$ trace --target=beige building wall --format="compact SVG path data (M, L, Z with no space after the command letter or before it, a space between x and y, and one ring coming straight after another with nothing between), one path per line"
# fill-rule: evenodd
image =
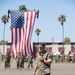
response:
M71 49L71 44L66 44L65 46L64 44L65 50L65 54L69 54L68 53Z
M0 43L0 50L1 54L6 55L8 45L7 47L7 45L8 41L5 41L1 40ZM3 50L3 44L4 46L4 53Z
M57 44L52 44L52 52L54 53L58 51L58 49L59 45Z
M0 45L0 51L2 55L3 53L3 45ZM7 45L5 45L4 50L4 55L6 55L7 49Z

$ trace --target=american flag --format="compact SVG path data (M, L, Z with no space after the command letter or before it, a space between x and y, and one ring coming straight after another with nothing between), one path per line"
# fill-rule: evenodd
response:
M22 52L24 56L29 55L27 54L32 53L31 40L32 33L34 25L34 24L36 17L36 11L32 11L24 12L18 11L20 12L11 12L11 43L12 41L11 50L12 54L14 57L15 59L16 57L18 53L18 52Z

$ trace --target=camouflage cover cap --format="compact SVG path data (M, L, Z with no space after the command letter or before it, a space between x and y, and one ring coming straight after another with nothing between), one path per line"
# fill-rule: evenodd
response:
M45 47L45 44L40 44L39 47Z

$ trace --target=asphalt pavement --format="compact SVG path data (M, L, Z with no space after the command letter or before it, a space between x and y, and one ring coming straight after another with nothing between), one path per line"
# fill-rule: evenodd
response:
M51 68L51 75L75 75L75 63L52 63ZM16 62L14 61L12 61L11 64L11 68L5 70L4 66L4 62L0 62L0 75L32 75L33 70L30 66L30 69L27 68L27 64L28 65L26 62L24 66L25 68L21 70L17 70L16 66ZM35 61L34 64L35 66Z

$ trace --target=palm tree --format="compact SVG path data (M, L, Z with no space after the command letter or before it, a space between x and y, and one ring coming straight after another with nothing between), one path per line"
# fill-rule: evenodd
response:
M60 15L62 16L58 17L58 21L60 21L62 26L62 42L64 43L64 27L63 23L66 22L66 16L64 15ZM63 50L64 48L64 44L63 45Z
M62 28L62 36L63 48L63 52L64 50L64 27L63 23L66 22L66 16L65 15L61 15L58 17L58 21L60 21Z
M65 37L64 40L65 44L69 44L70 42L70 38L69 37Z
M62 41L64 41L64 27L63 23L66 22L66 16L64 15L60 15L62 16L58 17L58 21L60 21L62 26L62 33L63 37L62 35L63 39Z
M35 32L37 36L37 42L39 42L39 35L41 31L41 30L37 28L35 31Z
M19 10L22 11L28 11L28 10L25 5L21 5L20 7L19 5Z
M1 18L1 20L4 24L3 35L3 56L4 54L4 44L5 32L5 26L8 21L8 16L7 15L3 15Z

